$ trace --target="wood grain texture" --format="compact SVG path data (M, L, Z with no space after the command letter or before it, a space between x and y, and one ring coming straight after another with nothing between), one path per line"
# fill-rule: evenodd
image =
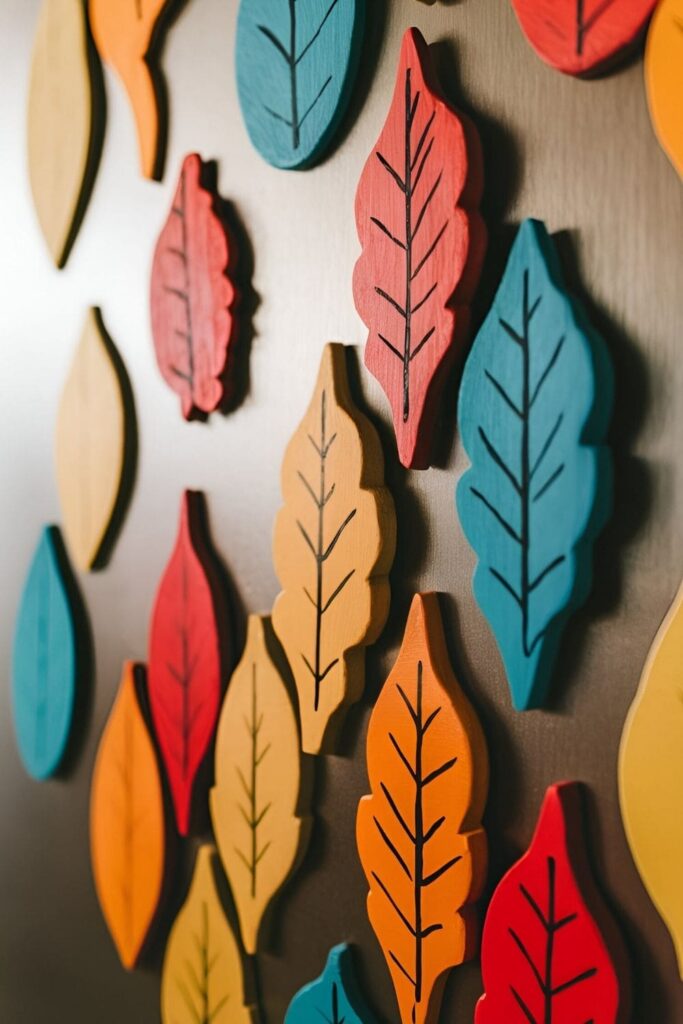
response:
M648 33L645 57L645 77L649 104L654 130L662 146L679 174L683 179L683 113L681 107L681 97L683 90L683 0L662 0L657 6Z

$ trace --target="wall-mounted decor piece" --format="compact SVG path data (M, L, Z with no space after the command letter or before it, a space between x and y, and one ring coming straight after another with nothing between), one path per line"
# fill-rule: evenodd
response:
M580 784L562 783L548 788L530 848L501 880L490 902L482 936L482 970L485 993L477 1004L474 1024L528 1024L532 1022L583 1021L605 1024L624 1024L629 1019L630 993L628 961L621 936L596 887L587 858L583 834Z
M479 560L472 585L478 602L491 627L504 662L514 705L519 711L543 704L564 625L571 612L585 600L591 587L593 541L606 520L611 506L611 458L604 442L612 408L613 380L606 349L589 325L580 307L565 293L558 255L543 223L527 219L520 228L494 303L473 345L463 376L459 402L459 430L472 466L457 484L457 506L462 527Z
M152 269L150 298L152 330L159 369L166 382L180 398L183 416L189 420L195 413L208 414L217 409L229 394L229 377L231 350L238 331L234 308L238 295L230 276L236 260L235 244L219 214L219 197L206 179L208 168L196 153L185 157L168 218L156 246Z
M274 535L274 564L282 589L273 609L273 625L293 671L299 702L303 751L312 754L331 751L345 709L360 697L364 683L364 647L378 639L388 614L390 599L388 575L395 553L396 525L393 501L384 484L384 464L380 441L370 421L355 407L349 389L345 347L339 343L325 346L311 404L289 444L283 461L281 481L284 504L277 516Z
M295 868L309 835L310 819L300 817L301 762L300 743L297 717L281 673L283 655L278 649L269 619L250 615L244 654L231 679L223 705L216 737L215 764L216 784L210 795L211 816L220 856L236 904L245 950L251 954L256 953L264 917L273 899Z
M598 73L610 67L621 55L634 47L645 28L655 6L657 0L512 0L512 4L524 34L537 54L552 67L564 73L580 76Z
M130 498L136 459L136 433L135 414L130 383L120 356L107 334L98 309L90 309L61 396L55 435L56 473L66 541L75 564L82 571L100 567L106 559Z
M165 866L165 833L162 785L155 752L140 706L137 689L144 687L144 668L129 662L124 665L119 690L100 741L92 777L90 811L90 837L91 859L95 887L104 917L124 968L131 969L136 965L160 902Z
M373 1024L375 1017L367 1005L356 978L351 948L344 943L331 948L323 974L319 978L303 987L294 997L285 1015L284 1024L310 1024L322 1020L332 1024Z
M683 979L683 876L680 870L683 854L683 819L680 813L681 795L683 791L683 707L680 700L683 689L683 585L657 635L644 668L640 685L624 727L619 758L619 789L623 823L634 860L649 895L669 930L675 947L680 973Z
M207 754L214 735L223 690L222 645L228 640L225 622L218 612L215 572L205 527L205 509L202 493L188 491L183 495L178 533L175 547L158 589L151 623L149 649L149 698L153 724L170 787L178 830L182 836L188 834L196 775Z
M648 34L645 56L645 76L650 113L655 131L662 146L679 174L683 179L683 106L680 99L683 94L683 0L659 0Z
M244 985L243 970L238 946L224 913L214 876L215 850L210 844L199 847L189 894L171 930L164 958L161 986L161 1024L197 1024L204 1021L213 1024L254 1024L252 1009L244 1006Z
M81 224L89 200L101 153L105 115L101 95L101 73L90 37L84 0L43 0L35 37L29 92L27 122L29 176L34 203L42 232L56 267L64 267Z
M428 46L415 28L404 35L394 95L388 118L363 171L356 195L356 225L363 252L354 269L353 286L356 307L369 332L365 353L365 364L381 385L391 405L399 457L404 466L421 469L429 466L434 425L446 377L463 348L469 325L469 303L478 280L486 245L486 230L477 209L483 187L483 164L478 134L468 119L452 110L441 96Z
M43 529L25 582L15 628L11 675L14 724L19 751L25 768L32 777L41 781L55 775L64 759L72 729L78 688L86 681L82 678L86 668L78 638L79 620L84 614L58 528L50 525Z
M472 905L478 898L485 880L488 847L481 824L488 788L488 757L482 730L473 710L456 681L449 659L436 594L417 594L412 603L399 656L373 709L367 736L367 764L371 795L361 798L357 818L357 842L360 859L370 887L367 904L369 918L384 953L392 978L403 1024L434 1024L438 1019L444 984L449 970L475 955L479 932Z

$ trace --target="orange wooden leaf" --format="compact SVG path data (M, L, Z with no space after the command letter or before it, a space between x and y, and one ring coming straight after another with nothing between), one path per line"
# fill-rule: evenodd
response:
M91 860L96 890L102 911L124 967L131 969L136 965L160 900L165 864L165 833L162 788L154 749L137 699L135 679L145 673L143 668L128 662L124 667L119 691L100 742L92 779L90 814Z
M648 33L645 57L645 76L649 106L653 126L661 145L683 179L683 0L659 0Z
M432 1024L437 1020L447 971L475 954L478 929L470 904L478 898L485 878L487 859L486 835L480 825L488 788L488 759L484 737L476 715L458 685L449 662L436 594L417 595L413 600L400 653L372 713L367 740L367 763L371 794L360 801L357 818L357 846L369 885L368 914L391 973L403 1024Z

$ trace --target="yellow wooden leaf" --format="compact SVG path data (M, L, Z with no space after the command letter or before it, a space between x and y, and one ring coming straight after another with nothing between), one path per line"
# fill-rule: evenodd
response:
M680 974L683 979L683 803L683 584L671 609L656 637L644 668L639 688L626 720L620 748L619 767L620 802L625 830L634 860L650 897L670 931L677 953Z
M211 793L211 815L220 855L237 907L245 947L248 953L256 953L260 925L272 899L292 872L308 836L310 820L297 817L301 778L299 733L296 716L288 693L276 663L277 655L269 619L253 615L249 619L245 652L229 684L217 731L215 771L216 784Z
M660 143L679 173L683 178L683 0L660 0L654 14L648 34L645 57L645 75L649 105L654 128Z
M104 916L124 966L129 969L135 966L157 908L161 894L165 862L165 832L162 788L154 749L139 707L135 686L136 666L128 662L124 667L119 691L101 739L93 773L91 792L90 825L91 860L96 890Z
M242 965L237 943L225 917L215 883L213 872L214 847L205 844L198 851L191 887L186 901L179 913L170 933L163 964L161 988L161 1024L252 1024L252 1011L244 1005L244 985Z
M379 439L370 422L355 408L349 392L345 348L333 343L324 349L317 383L309 409L290 442L284 458L281 481L284 503L275 522L274 563L282 588L273 610L273 626L287 654L298 692L303 748L307 753L330 751L343 709L361 696L364 678L364 646L376 641L387 619L390 597L388 574L394 557L396 528L393 501L385 486L383 458Z

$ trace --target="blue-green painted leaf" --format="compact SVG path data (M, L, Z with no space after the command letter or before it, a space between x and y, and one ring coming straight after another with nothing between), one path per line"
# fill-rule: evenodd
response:
M463 375L459 403L459 428L471 465L458 484L457 505L462 527L479 560L473 582L475 596L492 629L502 655L515 707L520 710L540 705L545 695L563 626L571 611L586 599L591 583L592 542L609 514L611 499L611 460L603 442L611 414L613 383L608 357L602 341L593 333L580 309L564 292L558 257L544 224L530 219L521 225L494 303L474 343Z
M348 104L358 66L365 18L365 0L241 0L237 28L236 61L238 91L243 115L253 145L269 163L279 168L294 169L309 166L320 156L331 141Z
M284 1024L373 1024L375 1017L368 1008L356 981L351 950L347 944L341 944L331 949L324 972L321 977L304 987L295 995L286 1013Z

